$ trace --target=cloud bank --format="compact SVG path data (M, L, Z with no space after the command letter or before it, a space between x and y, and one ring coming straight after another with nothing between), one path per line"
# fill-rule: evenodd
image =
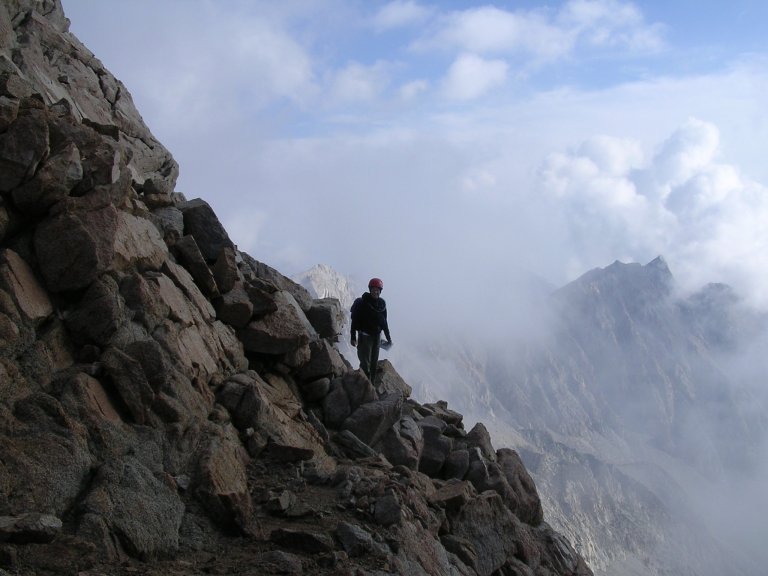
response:
M200 0L108 4L63 0L75 32L130 89L147 123L181 163L180 192L209 200L241 249L291 274L323 261L354 277L386 276L390 295L417 314L438 313L478 289L500 295L523 274L533 274L556 286L616 259L645 262L663 253L681 284L691 288L708 281L728 281L756 302L767 304L765 217L768 170L760 152L768 145L768 115L763 104L768 82L768 57L734 52L704 71L670 70L683 56L674 27L647 15L638 4L616 0L576 0L521 9L458 2L450 8L408 0L374 4L343 0L280 3L234 0L225 6Z

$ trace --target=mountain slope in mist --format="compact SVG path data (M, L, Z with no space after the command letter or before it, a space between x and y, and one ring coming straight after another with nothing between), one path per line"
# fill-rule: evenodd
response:
M522 433L532 444L526 460L542 490L548 509L582 546L598 572L652 574L755 574L749 564L757 562L732 548L725 518L707 523L699 505L711 498L734 498L732 478L756 473L765 436L765 419L753 408L761 401L753 389L732 377L738 351L764 331L765 323L757 313L750 313L727 287L712 285L687 298L678 297L672 273L661 257L646 265L617 263L591 271L552 294L550 337L490 352L485 374L487 386L510 416L496 425Z
M420 399L443 397L469 417L487 422L495 437L519 450L537 482L549 519L573 541L598 574L657 575L759 574L760 551L742 535L759 532L758 527L746 528L737 511L765 508L765 495L738 487L759 485L766 433L764 401L756 387L761 372L746 352L765 333L766 317L748 308L728 286L712 283L693 295L678 295L674 277L662 257L645 265L616 263L587 273L537 304L539 322L534 330L507 329L509 337L484 339L475 334L449 335L432 342L404 343L392 353ZM714 513L713 501L730 503ZM489 320L488 333L499 333ZM494 320L502 325L509 320L502 316ZM315 270L316 276L333 273Z

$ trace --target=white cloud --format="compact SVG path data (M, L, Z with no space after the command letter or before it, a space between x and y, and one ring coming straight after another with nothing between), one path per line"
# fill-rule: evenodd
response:
M226 215L226 219L222 218L222 223L231 239L239 244L239 248L243 250L250 246L257 246L263 241L262 237L262 233L264 226L268 219L267 213L263 211L251 209L247 211L237 211Z
M564 6L557 19L565 28L582 37L585 42L601 47L622 46L632 50L653 51L661 49L664 44L662 37L663 28L659 25L647 25L640 11L634 4L615 0L572 0Z
M643 164L644 156L642 148L638 142L604 135L598 135L587 140L579 147L579 154L591 159L599 169L613 175L625 174Z
M457 100L471 100L482 96L491 90L504 84L507 78L508 66L503 60L487 60L472 54L462 54L452 64L443 83L443 93L448 99Z
M375 29L381 31L408 26L418 25L428 19L432 13L432 10L413 1L409 0L395 0L382 7L375 15L373 19L373 24Z
M428 90L430 86L429 81L421 79L412 81L405 84L400 88L399 93L402 100L412 100Z
M511 11L489 6L453 12L444 17L438 30L420 41L417 45L438 48L449 48L481 54L500 54L529 56L539 63L560 60L573 54L581 45L614 49L619 48L632 52L636 51L649 52L660 50L664 45L662 37L663 28L656 24L647 24L635 4L614 0L571 0L558 11L550 9L523 10Z
M570 49L571 39L567 32L549 23L543 14L536 12L523 12L515 13L493 7L482 7L454 13L447 17L441 30L428 43L437 46L455 47L461 50L483 54L496 53L526 52L551 57L562 54Z
M597 266L623 254L641 259L663 254L670 262L685 288L697 288L708 281L723 281L733 283L757 304L768 305L768 227L768 189L744 177L736 167L718 161L720 142L717 126L692 118L665 140L658 153L645 164L636 143L604 138L586 143L574 152L551 155L542 172L542 194L555 201L552 205L567 225L576 252L594 259L592 263L580 261L581 265Z
M352 62L335 73L330 91L332 99L336 104L372 101L377 98L389 83L388 65L380 62L370 66L366 66L356 62Z
M705 167L713 162L720 145L720 137L717 127L707 122L692 118L672 135L663 145L655 160L654 175L661 188L661 196L666 197L672 188L689 180Z
M497 178L492 170L482 169L474 169L462 179L462 189L468 194L476 197L497 187Z
M266 103L273 98L287 98L300 104L314 84L312 59L306 51L285 31L275 27L273 23L252 21L236 31L229 44L224 43L216 63L217 68L221 69L229 83L249 87L248 91L256 100Z

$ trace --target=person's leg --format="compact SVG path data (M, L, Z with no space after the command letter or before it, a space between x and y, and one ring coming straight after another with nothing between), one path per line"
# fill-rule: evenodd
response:
M374 339L367 334L359 333L357 347L357 353L360 363L360 367L370 380L371 374L371 349L373 345Z
M369 378L371 381L371 383L375 385L375 380L378 367L378 362L380 347L380 336L376 335L378 336L370 338L371 342L370 363L370 374Z

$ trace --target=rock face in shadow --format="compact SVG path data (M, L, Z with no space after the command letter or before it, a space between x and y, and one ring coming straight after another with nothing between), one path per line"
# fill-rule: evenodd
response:
M338 301L312 299L307 291L272 268L238 251L208 203L174 193L177 164L141 121L128 92L72 34L58 0L14 0L0 6L0 568L16 573L71 574L80 572L150 574L167 573L516 575L592 574L577 553L543 521L539 495L515 451L494 449L484 427L465 432L461 416L442 403L420 405L391 363L381 362L380 380L372 384L334 348L340 314Z

